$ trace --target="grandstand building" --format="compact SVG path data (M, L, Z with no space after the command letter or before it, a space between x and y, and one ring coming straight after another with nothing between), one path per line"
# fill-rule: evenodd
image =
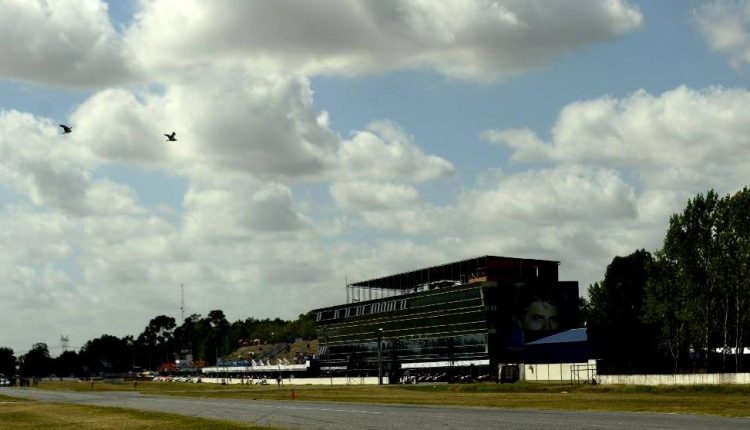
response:
M522 363L525 343L575 327L578 319L578 283L558 281L559 262L555 261L489 256L480 257L349 284L346 289L347 300L345 304L314 310L320 346L321 371L343 375L377 375L380 371L393 382L403 378L432 378L427 380L493 379L497 374L496 370L501 363Z

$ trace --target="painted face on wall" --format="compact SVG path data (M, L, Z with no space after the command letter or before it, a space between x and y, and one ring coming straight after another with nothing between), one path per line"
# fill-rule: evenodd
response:
M547 301L538 300L531 303L526 309L523 321L523 330L555 330L559 328L558 313L558 309L556 305Z

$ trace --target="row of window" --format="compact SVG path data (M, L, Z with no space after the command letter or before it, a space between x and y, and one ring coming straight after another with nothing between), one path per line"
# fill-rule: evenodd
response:
M384 336L394 336L423 335L427 333L434 333L445 332L448 327L450 331L463 330L467 327L480 327L486 330L489 325L483 313L469 310L467 311L446 313L442 315L430 316L420 318L400 319L379 324L367 324L332 326L319 338L326 337L332 341L337 341L343 338L374 338L381 328Z
M321 321L373 314L385 312L390 312L399 310L403 310L407 308L407 299L396 299L392 300L386 301L363 305L354 306L332 310L322 311L316 313L316 320L317 322Z
M382 339L381 354L384 360L404 360L408 361L430 359L451 359L478 357L484 357L488 352L487 335L482 333L473 333L464 335L440 337L427 337L407 339ZM354 341L335 345L330 345L323 357L325 362L368 362L377 360L377 341Z
M449 303L461 300L474 299L481 299L481 293L479 288L467 288L469 289L450 290L446 290L427 295L407 298L395 299L368 304L359 305L355 305L344 308L324 310L316 313L315 318L316 322L326 321L387 312L399 311L409 309Z

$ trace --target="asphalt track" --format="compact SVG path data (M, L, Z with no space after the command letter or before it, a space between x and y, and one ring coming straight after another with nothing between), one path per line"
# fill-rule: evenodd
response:
M194 398L142 395L136 392L93 392L89 393L42 390L30 388L1 388L0 394L43 401L103 406L112 406L150 411L157 411L211 419L230 420L280 428L342 430L365 429L407 429L411 430L458 429L536 429L553 428L557 430L572 429L675 429L683 430L704 429L750 429L750 418L729 418L675 414L576 411L538 411L510 409L446 407L402 405L303 402L297 401L266 401L231 399Z

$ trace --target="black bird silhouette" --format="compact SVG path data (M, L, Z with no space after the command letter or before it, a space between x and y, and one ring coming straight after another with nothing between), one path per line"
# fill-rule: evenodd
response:
M163 134L167 137L168 141L177 141L177 139L175 137L176 133L174 131L170 134Z
M63 129L63 133L66 134L71 133L72 131L72 127L66 125L60 124L60 128L61 126Z

